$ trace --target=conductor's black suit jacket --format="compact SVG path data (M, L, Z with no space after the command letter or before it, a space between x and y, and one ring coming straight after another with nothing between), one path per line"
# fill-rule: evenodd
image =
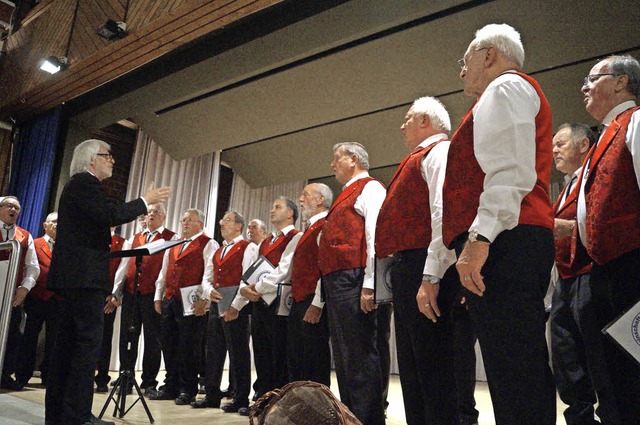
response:
M63 189L59 204L58 213L57 236L47 283L47 288L60 292L77 289L99 289L107 293L111 292L111 285L109 281L110 227L133 221L139 215L148 213L145 203L141 198L125 203L112 200L106 195L99 180L87 171L72 176Z

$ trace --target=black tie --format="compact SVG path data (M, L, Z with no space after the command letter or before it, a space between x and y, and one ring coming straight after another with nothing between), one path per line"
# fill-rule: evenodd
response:
M234 243L235 242L231 242L231 243L225 245L222 250L220 260L222 260L226 254L228 250Z
M181 254L187 245L188 244L191 242L191 239L187 239L185 243L182 244L179 251L179 255Z
M3 224L3 228L5 231L4 241L6 241L10 240L9 236L10 230L14 228L15 225L13 224Z
M148 232L146 238L146 243L149 243L158 232L156 231L152 232Z

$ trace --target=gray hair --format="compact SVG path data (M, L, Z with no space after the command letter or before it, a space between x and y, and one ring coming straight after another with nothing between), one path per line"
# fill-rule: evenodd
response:
M637 98L640 97L640 64L636 59L629 55L613 55L606 58L605 60L609 66L609 71L617 75L627 75L628 77L627 90Z
M57 212L53 212L49 214L48 214L45 220L45 222L49 222L56 221L58 218L58 214Z
M329 209L333 202L333 193L330 187L323 183L311 183L315 192L320 195L324 197L324 202L323 204L325 208Z
M154 205L156 206L158 210L163 214L161 215L166 215L166 210L163 203L161 202L157 202L159 203L151 204L148 206Z
M509 60L515 63L519 68L523 67L525 56L524 50L519 33L514 28L507 24L489 24L476 31L474 42L476 51L482 48L486 48L493 45L499 52Z
M193 213L197 214L199 221L203 223L204 225L205 219L205 214L201 210L193 208L192 208L185 210L185 214L188 213Z
M6 195L8 196L0 197L0 206L4 206L7 199L14 199L21 207L21 204L17 197L12 195Z
M592 146L597 140L597 134L593 131L586 124L578 123L565 123L560 125L556 133L562 130L566 129L570 129L571 133L571 138L572 144L574 149L578 149L578 145L579 141L586 137L589 142L589 146Z
M286 206L289 210L293 211L293 222L294 224L297 220L298 216L298 209L296 203L291 199L285 196L281 196L276 199L285 201Z
M333 152L337 151L341 146L343 149L345 154L350 155L356 155L359 163L361 167L365 170L369 170L369 163L368 154L362 144L355 142L342 142L334 145L333 148Z
M449 133L451 129L451 124L449 115L443 104L436 98L427 96L416 99L412 106L414 115L428 115L432 125L438 130L444 132Z
M231 210L227 210L224 215L229 214L233 214L234 218L234 222L241 225L241 231L243 231L244 230L245 222L244 218L239 212Z
M267 231L266 223L260 219L254 218L249 223L250 225L250 223L255 221L258 225L262 231L266 233Z
M110 145L102 140L94 139L89 139L79 144L74 150L70 168L70 176L87 171L91 161L92 161L99 152L101 146L110 151Z

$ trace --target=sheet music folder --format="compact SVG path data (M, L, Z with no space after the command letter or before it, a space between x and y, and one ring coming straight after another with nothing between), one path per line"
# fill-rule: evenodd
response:
M152 255L178 245L182 244L186 242L186 240L170 240L158 239L158 240L148 243L136 248L128 250L116 251L111 252L110 257L114 258L125 257L134 257L148 255Z

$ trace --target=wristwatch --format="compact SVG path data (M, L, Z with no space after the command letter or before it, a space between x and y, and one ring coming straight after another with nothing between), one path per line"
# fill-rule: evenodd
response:
M490 243L489 239L484 236L480 234L479 234L477 230L472 230L469 232L468 239L470 243L473 243L480 241Z
M423 280L429 281L429 283L431 283L433 285L439 284L441 279L436 276L428 275L424 275L423 278Z

